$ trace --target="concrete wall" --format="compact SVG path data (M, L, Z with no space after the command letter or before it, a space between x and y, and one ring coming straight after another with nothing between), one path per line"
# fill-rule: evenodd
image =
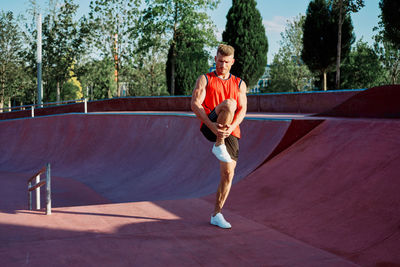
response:
M319 113L327 111L337 106L361 91L359 90L349 90L347 91L311 92L301 93L262 94L256 95L248 95L248 112L267 112L290 113ZM88 112L126 111L191 111L190 103L191 101L191 96L179 96L177 97L137 97L119 98L95 101L88 102ZM82 113L84 110L84 103L71 104L41 108L35 108L35 116L41 116L66 113ZM0 119L11 119L27 117L31 116L31 110L19 111L0 113Z

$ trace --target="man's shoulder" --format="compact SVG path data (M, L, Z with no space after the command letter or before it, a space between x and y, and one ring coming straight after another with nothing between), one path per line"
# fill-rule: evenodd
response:
M231 78L235 79L236 80L240 81L243 80L239 77L233 74L231 74Z
M215 72L209 72L204 74L203 75L203 76L210 77L212 77L214 73Z

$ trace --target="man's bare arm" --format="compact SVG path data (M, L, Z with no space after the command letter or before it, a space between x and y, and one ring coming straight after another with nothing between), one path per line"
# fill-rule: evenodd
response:
M203 75L202 75L197 79L195 88L192 94L191 104L191 108L192 110L199 119L204 123L205 123L208 128L216 134L217 134L218 129L217 124L212 122L208 117L202 105L206 96L206 91L207 81L205 76Z
M230 126L228 130L230 134L236 127L240 125L244 118L246 114L247 110L247 95L246 97L247 88L246 84L243 80L242 83L240 85L239 97L237 105L236 116Z

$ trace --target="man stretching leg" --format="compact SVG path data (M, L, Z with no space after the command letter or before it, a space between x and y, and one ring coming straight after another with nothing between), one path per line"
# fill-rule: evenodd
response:
M216 71L202 75L197 80L192 96L191 106L193 111L202 122L201 131L208 140L215 143L212 148L212 152L220 162L220 181L217 192L214 211L211 217L211 224L224 228L231 228L230 223L225 220L221 212L230 190L239 153L239 146L240 130L239 125L243 120L246 114L247 104L246 92L247 88L245 82L241 79L231 74L230 70L234 62L234 49L232 46L221 44L218 48L217 54L215 58L216 67Z

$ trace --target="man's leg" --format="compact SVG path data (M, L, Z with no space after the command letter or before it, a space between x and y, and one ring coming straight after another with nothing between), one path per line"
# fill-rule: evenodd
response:
M218 123L226 127L227 124L231 124L233 120L237 105L236 101L233 99L227 99L218 105L215 109L216 114L218 115L217 122ZM222 144L224 144L224 139L217 136L216 146L218 146Z
M214 216L218 213L220 213L229 194L232 183L233 178L236 165L236 161L233 160L232 162L228 163L224 162L220 162L220 176L221 174L220 183L217 192L216 196L216 200L214 212L213 216Z
M234 161L228 163L224 162L220 162L220 166L221 178L219 186L217 191L215 207L213 215L212 214L210 223L225 229L231 229L231 224L225 220L224 216L222 215L221 211L228 196L230 191L234 174L234 170L236 166L236 161L232 160Z
M228 129L227 125L231 124L233 120L237 105L236 101L233 99L227 99L218 105L215 109L216 114L218 115L217 119L217 123L221 125L221 128ZM224 138L217 135L217 140L213 147L212 151L215 156L222 162L233 162L227 151Z

